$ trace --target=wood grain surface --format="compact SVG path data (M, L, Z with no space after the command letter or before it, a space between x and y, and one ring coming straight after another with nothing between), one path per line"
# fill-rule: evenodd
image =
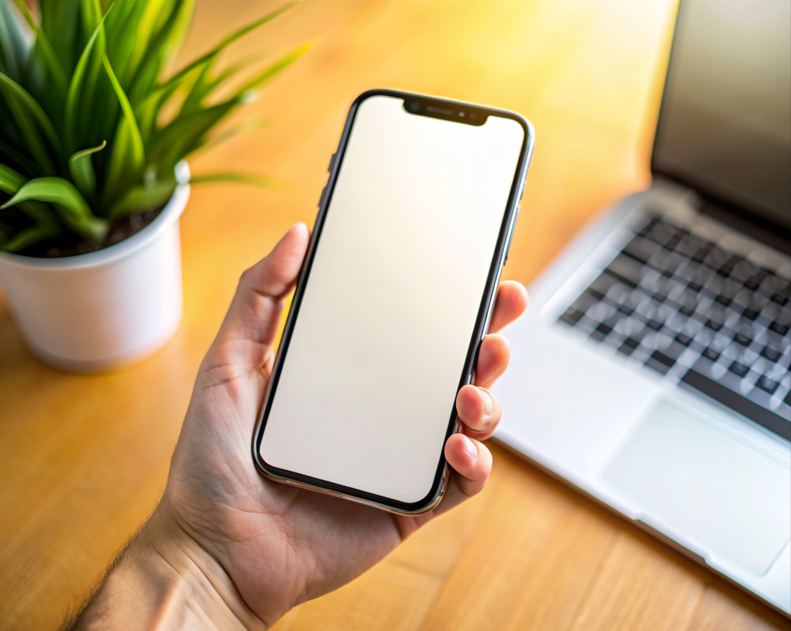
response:
M620 196L649 184L648 157L675 7L667 1L443 2L307 1L232 47L227 61L260 51L273 57L311 39L315 48L294 67L270 84L238 118L266 116L270 127L233 140L192 161L194 173L236 169L267 173L285 183L280 191L223 185L195 188L182 222L185 312L179 333L163 350L136 366L105 374L73 375L44 366L27 352L0 294L0 629L54 629L69 607L80 600L121 545L148 516L161 492L198 365L219 324L242 271L265 255L290 225L299 220L312 224L330 156L336 146L347 109L357 94L372 87L390 87L451 97L516 110L533 120L538 142L505 277L528 283L586 221ZM323 630L690 630L788 629L789 622L711 573L524 462L494 446L495 464L490 484L480 496L421 531L374 569L344 588L292 611L275 627L280 631ZM226 34L276 6L256 0L202 0L181 61L193 58Z

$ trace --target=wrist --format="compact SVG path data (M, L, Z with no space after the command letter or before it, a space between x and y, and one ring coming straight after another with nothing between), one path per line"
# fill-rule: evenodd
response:
M235 630L266 629L265 624L248 609L220 564L187 533L170 514L164 499L149 521L119 558L104 583L80 618L76 629L202 629L211 628Z

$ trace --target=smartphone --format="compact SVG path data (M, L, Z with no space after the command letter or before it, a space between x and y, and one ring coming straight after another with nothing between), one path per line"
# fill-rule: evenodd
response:
M271 479L334 495L398 513L416 514L430 510L440 502L449 476L443 446L458 424L454 401L459 389L472 381L479 346L484 336L513 233L534 143L533 127L517 113L421 95L374 89L357 97L350 109L338 148L330 161L328 182L320 197L318 214L251 445L258 472Z

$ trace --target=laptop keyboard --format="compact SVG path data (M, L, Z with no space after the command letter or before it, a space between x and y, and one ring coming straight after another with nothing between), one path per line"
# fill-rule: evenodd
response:
M647 221L634 232L631 240L592 284L557 319L587 336L594 344L611 346L621 355L672 381L683 383L791 441L791 333L791 280L740 255L655 216L648 216Z

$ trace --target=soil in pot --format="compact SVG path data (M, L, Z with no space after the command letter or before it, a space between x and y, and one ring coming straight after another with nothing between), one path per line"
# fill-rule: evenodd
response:
M159 207L146 211L136 213L113 221L105 238L101 241L86 241L75 238L70 241L59 239L57 245L50 241L42 241L16 253L20 255L38 258L58 258L75 256L93 252L110 247L130 237L150 224L160 213L165 208L164 204Z

